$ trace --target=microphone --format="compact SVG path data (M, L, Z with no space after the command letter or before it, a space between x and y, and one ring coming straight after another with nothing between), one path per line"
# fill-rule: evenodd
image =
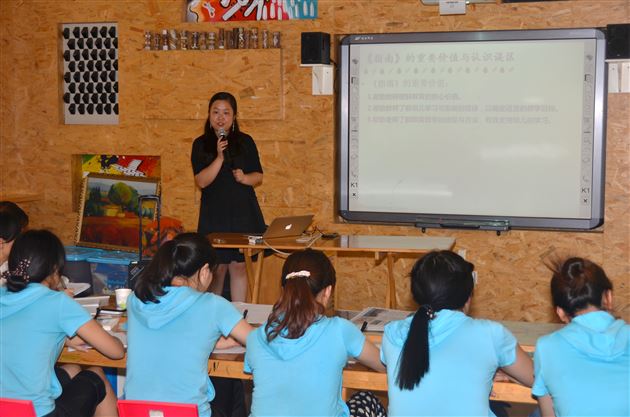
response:
M227 148L223 151L224 156L224 160L227 162L228 166L232 167L232 161L229 152L229 147L225 147ZM222 127L220 128L219 129L219 140L226 140L226 136L227 136L224 128Z

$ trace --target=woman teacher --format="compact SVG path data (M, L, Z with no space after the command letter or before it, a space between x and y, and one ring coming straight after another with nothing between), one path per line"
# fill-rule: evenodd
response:
M198 227L198 232L204 234L215 232L237 232L251 234L262 234L266 227L254 188L262 183L263 173L257 149L252 137L240 131L237 120L237 101L231 93L219 92L210 98L208 118L205 124L204 134L193 141L191 160L196 183L202 190ZM232 301L246 301L248 287L246 269L243 255L236 249L218 249L219 263L210 290L218 295L222 292L225 275L229 270Z

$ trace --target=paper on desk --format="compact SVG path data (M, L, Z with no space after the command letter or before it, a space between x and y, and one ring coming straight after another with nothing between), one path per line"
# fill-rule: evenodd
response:
M70 282L66 284L67 288L72 291L75 297L85 291L89 289L91 285L87 283L76 283Z
M392 321L401 320L406 318L415 312L372 307L368 307L352 318L351 321L360 328L363 328L364 323L367 323L366 326L363 330L367 331L382 332L386 324Z
M120 332L108 331L109 334L119 339L122 343L125 348L127 348L127 337L126 333L122 332ZM77 349L70 347L68 347L68 352L72 352L77 350ZM84 346L89 349L93 348L90 344L85 344Z
M236 346L224 349L214 349L212 353L215 354L243 354L246 352L246 348L242 346L238 345L240 346Z
M80 304L85 309L94 317L98 308L105 306L109 303L110 296L92 296L90 297L74 298L74 300Z
M272 305L260 304L255 304L239 302L231 302L242 314L247 310L246 320L249 324L260 325L266 322L270 314L272 309Z

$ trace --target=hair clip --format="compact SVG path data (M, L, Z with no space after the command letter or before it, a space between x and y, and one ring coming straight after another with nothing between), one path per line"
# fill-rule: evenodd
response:
M291 279L294 278L302 277L307 278L311 276L310 272L305 270L303 270L296 272L292 272L286 275L285 280Z
M435 312L431 306L426 304L424 306L423 304L420 308L426 315L429 321L435 318Z
M24 280L24 281L28 283L30 279L29 275L28 274L28 269L30 265L31 261L27 259L24 259L20 260L17 266L14 271L11 272L10 275L17 276L21 276Z

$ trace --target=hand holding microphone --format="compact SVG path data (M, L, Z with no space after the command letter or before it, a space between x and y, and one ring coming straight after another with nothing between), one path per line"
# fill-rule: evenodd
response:
M227 152L228 142L226 137L226 133L224 129L225 128L220 128L218 133L217 148L217 156L221 155L223 159L227 156Z

